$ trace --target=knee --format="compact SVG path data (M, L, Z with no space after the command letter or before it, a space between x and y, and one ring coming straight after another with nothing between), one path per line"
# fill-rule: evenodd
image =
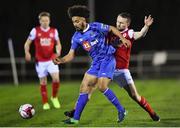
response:
M61 81L58 79L53 79L53 81L51 82L55 83L59 83Z
M107 88L107 86L101 85L99 85L98 88L99 91L104 92Z
M80 87L80 93L89 93L88 86L84 83L82 83Z
M108 84L102 80L99 80L98 83L98 90L102 92L103 92L108 88Z
M41 77L40 82L40 84L43 85L47 85L47 80L46 79L42 79Z
M140 95L136 93L132 93L131 95L130 93L130 96L133 100L137 102L140 101Z
M59 77L53 77L52 80L52 82L56 83L60 82Z

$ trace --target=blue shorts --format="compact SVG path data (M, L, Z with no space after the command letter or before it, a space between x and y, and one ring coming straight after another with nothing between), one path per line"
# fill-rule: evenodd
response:
M104 77L111 79L113 79L113 75L115 70L116 62L114 56L106 56L105 58L100 61L93 61L89 69L86 73L87 73L91 75L97 76L97 78Z

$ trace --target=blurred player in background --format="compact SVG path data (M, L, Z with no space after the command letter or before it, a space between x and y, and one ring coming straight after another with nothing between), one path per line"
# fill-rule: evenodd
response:
M26 61L31 61L30 47L32 43L33 42L34 42L35 48L35 59L36 63L35 68L36 66L36 71L38 75L40 82L40 89L42 98L43 108L45 110L51 109L49 104L48 101L47 82L47 78L48 74L49 73L52 79L52 93L51 100L55 108L60 108L60 104L58 100L58 90L60 85L59 72L59 68L58 66L54 64L52 60L61 54L61 45L57 29L55 28L50 27L50 13L46 12L41 12L39 15L39 20L40 26L38 26L32 29L28 38L25 43L24 47L25 53L25 57ZM56 49L56 53L54 52Z
M98 88L111 103L115 106L118 111L118 121L121 122L124 118L125 114L125 110L121 105L117 98L113 92L113 91L108 88L108 85L112 79L115 68L115 60L113 55L115 51L115 50L112 46L107 43L106 38L105 38L108 33L111 32L117 36L121 39L123 44L127 47L130 45L130 42L122 36L122 35L115 27L95 22L91 23L87 23L87 18L89 18L89 11L86 6L76 5L71 7L68 10L69 17L70 17L76 30L72 38L72 41L71 48L68 54L62 58L56 58L53 62L57 64L66 63L72 60L74 60L73 59L75 55L75 51L78 47L82 47L84 50L88 52L92 59L93 60L91 65L89 69L85 74L81 84L79 97L77 101L75 110L73 118L71 118L65 121L65 123L70 124L76 124L79 122L81 114L88 100L89 88L94 87L97 83L98 87Z
M131 44L129 48L126 47L122 44L120 44L121 42L118 37L114 35L111 32L108 36L109 42L111 42L116 48L115 56L116 62L116 68L114 74L113 79L119 86L124 88L132 99L138 103L143 109L147 111L152 119L152 120L156 121L160 121L160 118L154 111L151 107L150 105L144 97L139 95L129 70L129 64L131 49L132 45L134 41L135 40L139 39L145 36L148 31L149 27L151 26L153 22L153 18L150 15L144 19L144 27L139 31L134 32L134 30L129 28L131 21L131 17L129 13L120 13L117 18L116 25L117 29L121 32L126 39L130 40ZM74 109L70 111L66 111L64 114L69 117L72 117L74 114L75 109ZM91 94L94 90L93 87L92 89L91 87Z

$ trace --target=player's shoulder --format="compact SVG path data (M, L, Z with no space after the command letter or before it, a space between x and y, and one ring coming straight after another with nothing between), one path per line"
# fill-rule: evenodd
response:
M93 22L89 23L89 24L91 28L95 28L101 25L103 23L97 22Z
M36 33L37 29L36 25L35 27L32 27L30 33L33 34L31 33Z
M132 40L134 37L134 30L132 29L128 29L128 35Z
M92 22L88 24L93 27L94 26L102 25L104 23L98 22Z
M127 28L126 30L121 33L126 37L126 34L131 40L134 36L134 30L132 29Z
M75 39L79 38L79 32L76 31L76 33L75 31L72 37L72 40L77 40Z
M108 27L109 26L105 24L100 22L94 22L90 23L90 29L95 30L103 29L107 29Z
M38 30L40 29L40 26L37 26L33 27L33 29Z
M128 33L130 33L134 32L134 29L130 28L130 30L128 27Z

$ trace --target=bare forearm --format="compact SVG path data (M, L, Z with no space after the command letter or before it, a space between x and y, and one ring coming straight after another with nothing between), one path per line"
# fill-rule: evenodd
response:
M61 51L62 49L61 45L56 45L56 53L59 57L61 55Z
M142 31L134 32L134 38L135 40L139 39L143 37L145 37L146 33L147 34L149 27L149 26L144 25L144 27L140 30Z
M110 26L110 30L113 34L117 36L122 40L126 39L122 36L122 35L118 29L113 26Z
M140 32L143 38L145 35L146 35L149 29L149 26L145 25L144 26L141 30Z
M25 54L28 53L29 53L30 49L30 45L26 43L25 42L24 48Z
M59 58L61 62L62 63L66 63L72 61L74 58L75 57L69 54L67 54L67 55L61 58Z

